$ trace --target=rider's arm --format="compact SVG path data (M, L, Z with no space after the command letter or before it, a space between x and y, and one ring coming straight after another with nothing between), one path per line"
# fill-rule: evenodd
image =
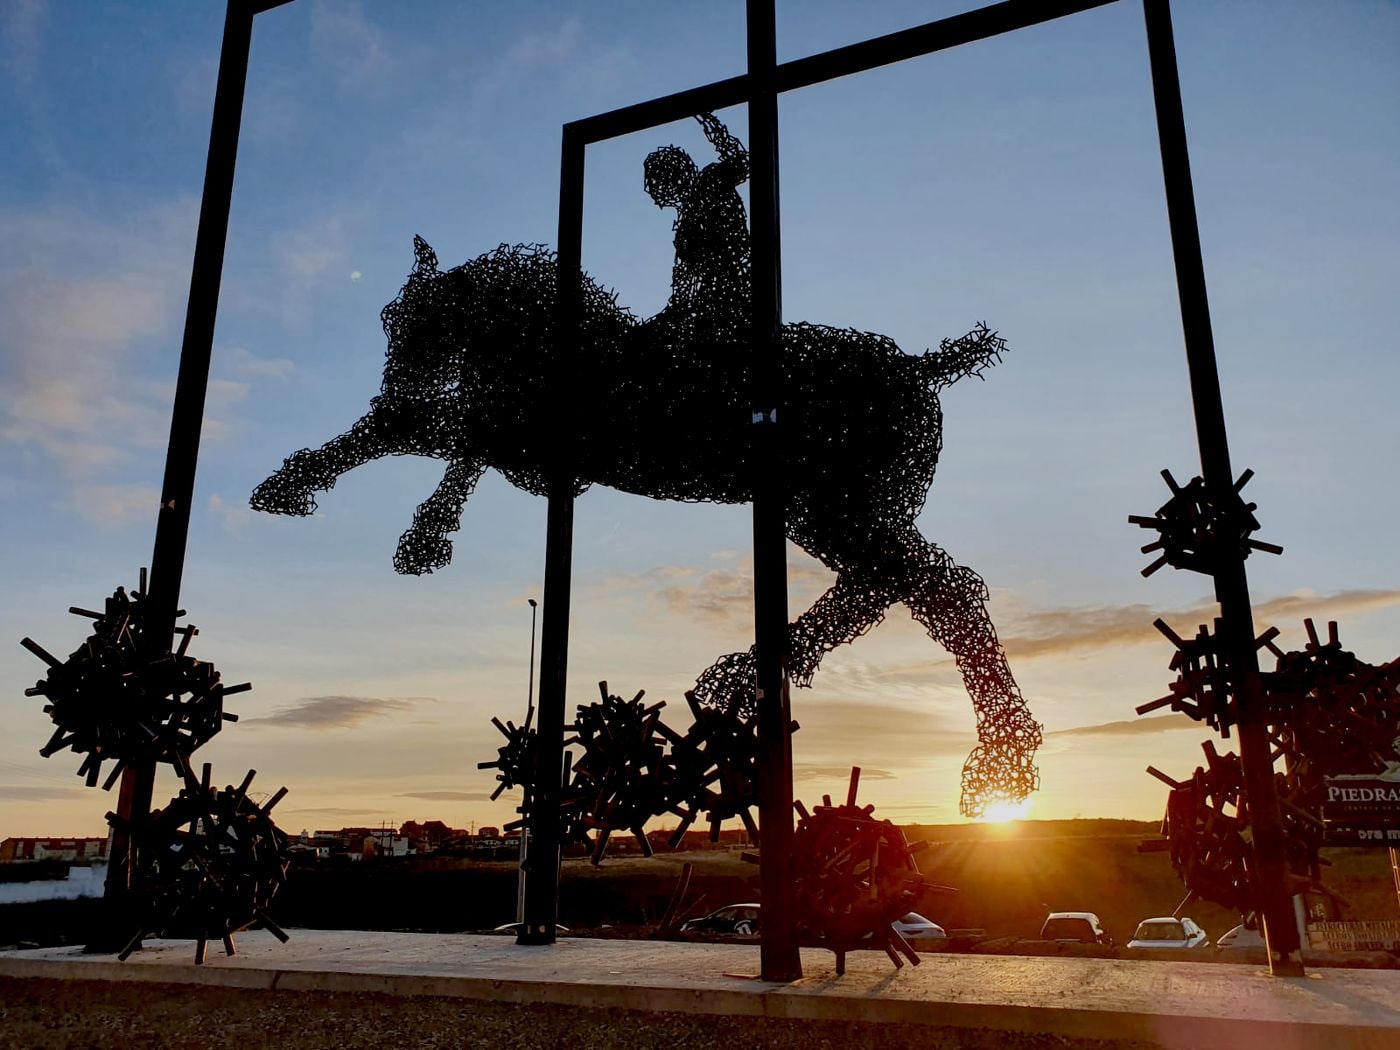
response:
M733 184L737 186L748 180L749 174L748 154L741 142L729 132L726 126L711 113L702 113L695 118L701 123L707 138L719 156L719 165L733 180Z

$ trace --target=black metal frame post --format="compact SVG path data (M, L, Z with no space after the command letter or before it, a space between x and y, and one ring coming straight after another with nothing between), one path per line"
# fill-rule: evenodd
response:
M1211 493L1226 494L1234 488L1217 367L1189 160L1169 0L1144 0L1144 11L1167 202L1203 479ZM1255 640L1251 606L1243 554L1231 551L1215 577L1215 592L1221 611L1220 630L1227 664L1237 692L1239 746L1255 856L1254 889L1260 899L1272 973L1281 976L1302 976L1299 936L1288 885L1288 867Z
M777 93L775 85L776 39L774 0L748 0L746 8L749 83L750 249L752 313L751 328L752 491L753 511L756 696L759 745L757 764L761 843L761 977L770 981L792 981L803 976L794 915L790 897L793 824L793 786L786 681L788 626L785 477L781 436L786 419L781 362L781 245Z
M550 388L545 392L546 424L564 436L557 442L548 499L539 701L531 811L527 818L533 831L533 845L526 863L524 922L516 940L521 944L549 944L556 939L561 837L560 804L568 654L575 477L571 451L575 356L571 336L577 332L581 305L581 264L586 140L569 124L562 132L554 364Z
M291 0L228 0L211 124L211 131L166 461L146 600L150 613L144 637L147 658L157 658L172 649L190 522L195 478L219 296L254 16ZM154 790L155 762L130 764L122 773L117 809L121 822L114 830L104 893L106 918L88 950L117 951L129 940L131 930L123 928L133 857L129 829L138 828L149 816Z

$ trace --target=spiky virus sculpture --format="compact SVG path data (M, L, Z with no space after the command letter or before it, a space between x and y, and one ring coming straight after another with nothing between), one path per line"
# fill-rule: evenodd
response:
M166 807L128 819L108 812L108 823L127 836L127 894L131 908L116 918L128 922L130 940L119 956L124 961L146 936L186 931L197 939L196 962L204 962L206 941L216 938L233 954L233 934L257 921L285 941L286 937L266 913L284 878L288 863L287 839L269 815L285 788L261 806L246 797L252 771L238 788L213 789L207 763L201 781L191 773L190 756L237 716L224 710L223 698L252 688L247 684L226 687L214 666L189 654L190 643L199 632L192 624L175 628L180 644L172 651L157 643L144 568L136 589L117 588L99 611L73 607L69 611L92 621L92 634L63 661L27 637L20 643L47 665L46 675L25 693L43 698L55 731L40 752L47 758L68 749L84 757L77 771L90 788L99 785L105 761L113 764L101 786L108 791L128 767L160 763L174 767L184 786Z

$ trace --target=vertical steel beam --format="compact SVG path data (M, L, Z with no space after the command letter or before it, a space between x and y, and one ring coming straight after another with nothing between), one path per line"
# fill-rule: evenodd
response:
M150 613L145 640L148 659L171 651L184 564L229 216L255 6L243 0L228 0L211 126L210 139L165 469L146 600ZM139 827L150 815L156 764L147 762L128 766L122 775L117 812L125 823L114 832L105 892L106 914L102 932L89 946L92 951L118 950L123 944L113 942L124 928L133 855L127 827Z
M1223 494L1233 487L1234 477L1230 462L1192 185L1169 0L1143 0L1164 180L1203 477L1210 491ZM1215 574L1215 593L1221 608L1221 632L1225 658L1238 694L1238 731L1245 792L1249 807L1254 856L1253 888L1260 905L1273 975L1294 976L1303 974L1298 933L1291 904L1280 808L1276 791L1244 557L1231 555Z
M751 279L752 294L751 365L752 442L751 447L755 593L756 679L759 742L758 775L761 845L761 976L768 981L792 981L803 976L790 900L793 797L786 668L788 633L785 509L786 501L779 410L784 404L781 359L781 281L775 17L773 0L746 0L749 101Z
M516 942L522 944L552 944L556 937L560 847L560 805L570 609L575 472L571 443L576 351L581 313L581 256L583 224L585 140L567 124L562 134L554 357L545 404L535 426L563 436L549 442L556 451L548 497L538 716L530 825L532 841L526 865L524 923Z

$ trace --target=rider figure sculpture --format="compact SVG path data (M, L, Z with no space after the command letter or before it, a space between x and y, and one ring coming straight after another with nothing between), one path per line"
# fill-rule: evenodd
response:
M671 299L663 313L668 324L695 327L695 333L732 342L743 338L749 324L750 278L749 239L745 208L736 188L749 178L748 154L742 145L712 113L697 116L720 159L699 169L686 151L671 145L653 151L643 163L646 190L659 207L674 207L678 215L673 225L675 253Z

